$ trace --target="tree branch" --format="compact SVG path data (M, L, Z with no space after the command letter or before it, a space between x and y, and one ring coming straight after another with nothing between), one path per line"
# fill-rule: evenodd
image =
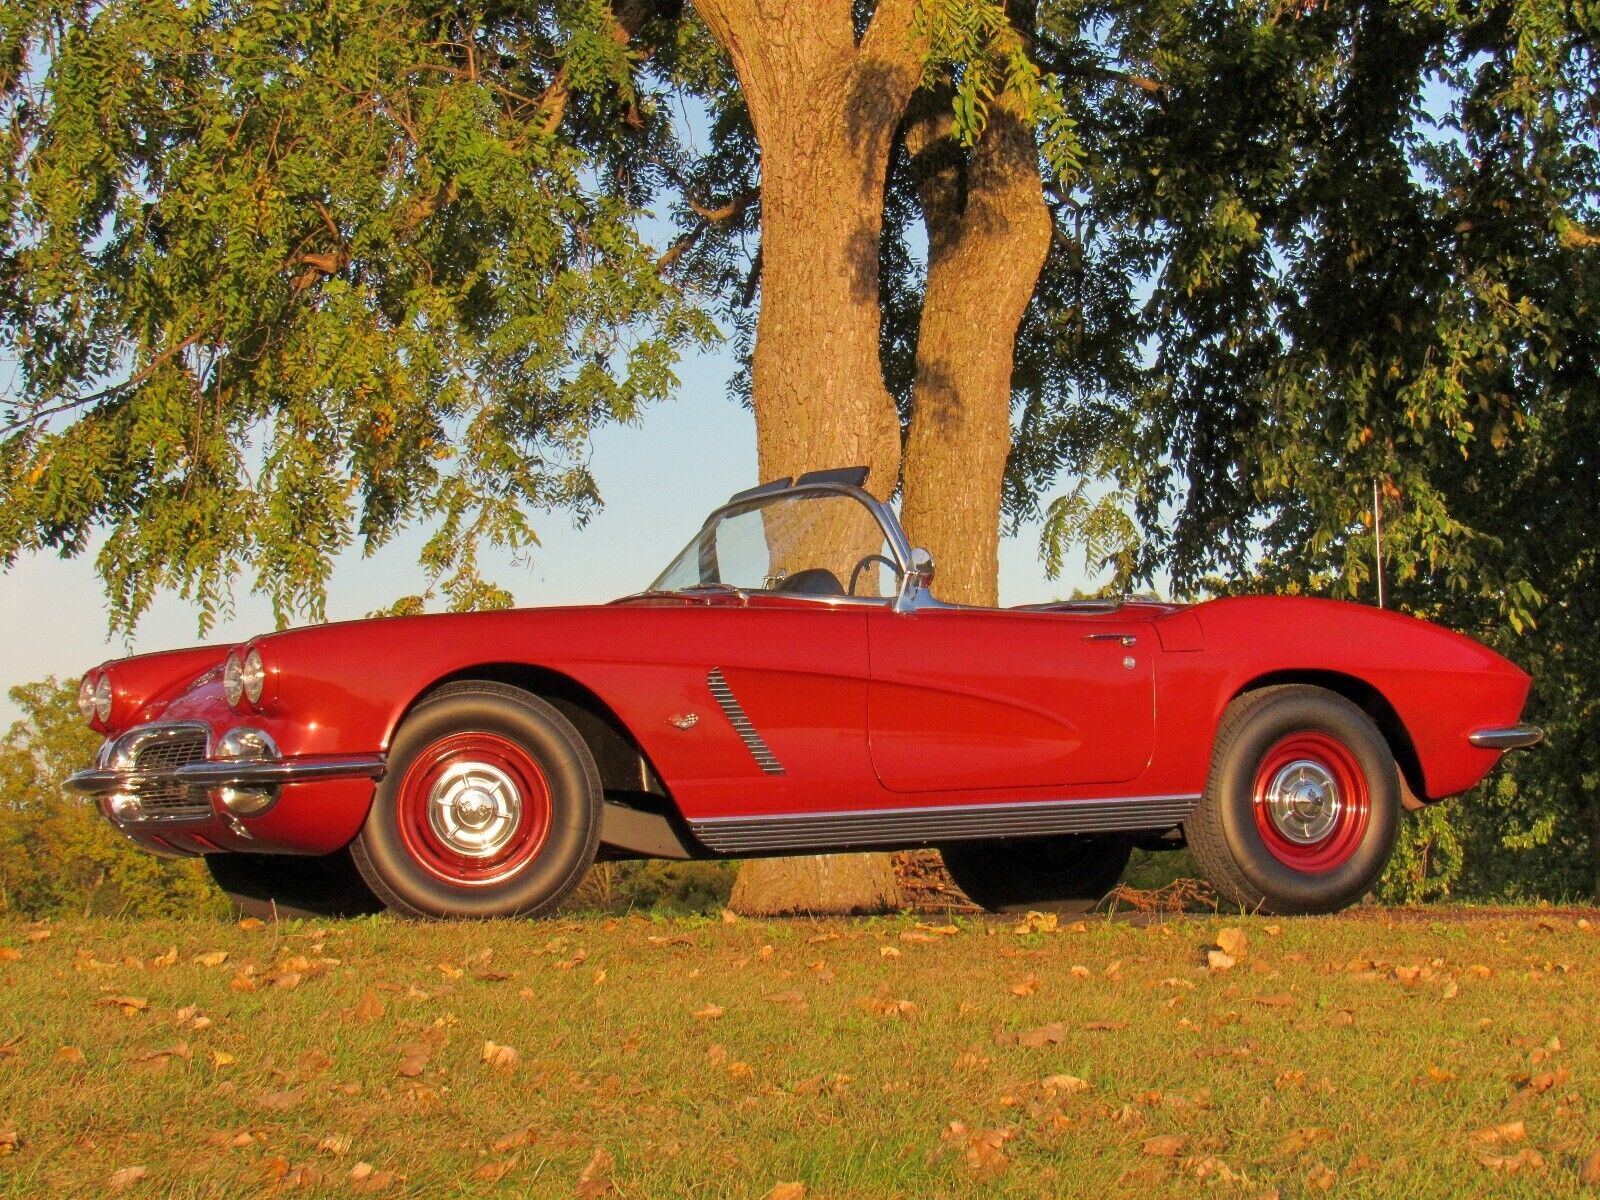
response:
M147 366L124 382L88 395L71 399L47 408L34 408L25 419L0 428L0 437L10 437L50 417L115 397L145 382L170 361L201 339L207 330L200 329L157 356Z

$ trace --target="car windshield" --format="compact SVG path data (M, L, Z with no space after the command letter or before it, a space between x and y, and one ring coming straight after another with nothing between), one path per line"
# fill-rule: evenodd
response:
M651 587L651 591L678 591L720 587L824 597L894 598L902 577L894 549L876 515L856 497L838 492L816 490L787 492L729 507L703 528Z

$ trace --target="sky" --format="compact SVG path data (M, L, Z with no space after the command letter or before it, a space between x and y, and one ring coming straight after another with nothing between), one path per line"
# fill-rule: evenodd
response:
M528 562L485 556L485 575L512 592L519 606L604 602L646 587L698 529L706 514L734 492L758 483L753 414L726 394L733 358L725 349L688 358L678 368L680 384L672 398L648 408L636 425L602 427L593 437L592 466L605 506L580 530L563 513L534 513L533 522L541 541ZM50 554L26 556L0 578L0 629L7 631L0 659L0 690L53 675L69 679L108 659L200 643L226 645L274 628L269 604L238 582L234 616L198 637L198 610L172 594L161 597L139 625L131 642L108 634L107 603L93 568L94 546L78 559L64 560ZM416 558L425 534L413 529L367 560L355 549L340 558L329 587L327 613L330 620L358 618L426 587ZM1032 524L1001 543L1000 602L1010 604L1048 600L1087 582L1079 563L1058 581L1047 581L1038 551L1040 529ZM10 696L0 696L0 731L20 715Z

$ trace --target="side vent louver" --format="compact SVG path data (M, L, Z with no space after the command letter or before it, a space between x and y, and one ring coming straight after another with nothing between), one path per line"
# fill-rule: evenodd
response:
M707 680L709 689L716 702L762 771L771 775L781 775L786 772L784 768L760 734L755 728L728 684L721 668L713 668L708 674Z

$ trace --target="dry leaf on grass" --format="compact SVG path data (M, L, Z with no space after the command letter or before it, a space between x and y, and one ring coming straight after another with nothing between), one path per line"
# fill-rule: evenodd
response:
M85 1065L86 1057L81 1049L75 1046L61 1046L56 1051L53 1057L53 1061L61 1065L76 1066Z
M420 1076L428 1064L429 1058L428 1054L421 1052L412 1052L403 1056L397 1067L397 1073L403 1077L412 1078Z
M509 1072L515 1067L519 1059L519 1053L511 1046L498 1044L491 1041L485 1041L481 1055L481 1061L493 1071Z
M1085 1079L1066 1074L1055 1074L1044 1078L1040 1081L1040 1085L1045 1091L1064 1093L1069 1094L1089 1090L1091 1086Z
M612 1177L615 1165L613 1156L602 1147L597 1147L589 1162L580 1174L575 1193L579 1197L588 1200L619 1191Z
M0 1157L14 1153L21 1148L22 1142L15 1129L0 1129Z
M144 1179L148 1173L144 1166L130 1166L118 1170L109 1177L107 1184L108 1189L114 1191L124 1190Z
M1519 1120L1477 1130L1469 1134L1469 1141L1478 1145L1498 1145L1519 1142L1526 1139L1526 1127L1523 1121Z
M216 950L202 953L194 957L191 961L196 964L207 968L211 968L221 965L228 960L228 952L224 950Z
M11 947L0 947L0 962L13 962L20 961L22 957L21 952Z
M1186 1135L1176 1134L1163 1134L1144 1139L1141 1150L1145 1156L1172 1158L1180 1153L1187 1145L1188 1139Z
M329 1135L321 1139L317 1147L318 1151L336 1156L342 1156L350 1150L353 1140L351 1135Z
M140 997L126 996L107 996L96 1001L99 1006L120 1008L125 1015L134 1015L148 1008L148 1003L146 999Z
M1035 994L1041 985L1041 980L1033 976L1028 976L1014 983L1010 989L1011 993L1019 997L1026 997Z
M762 1200L805 1200L807 1193L807 1188L804 1182L785 1182L777 1184L764 1196Z
M1245 935L1240 929L1233 927L1228 927L1219 931L1216 937L1216 946L1225 954L1237 961L1245 958L1247 942Z
M1224 951L1217 949L1209 949L1207 953L1207 967L1211 972L1219 973L1231 970L1236 964L1236 960Z
M265 923L258 918L252 917L247 917L238 922L238 928L245 931L251 931L263 929Z
M1000 1033L995 1039L998 1044L1013 1044L1026 1048L1041 1048L1048 1045L1062 1044L1068 1039L1069 1031L1064 1022L1053 1022L1048 1024L1019 1032Z
M1536 1149L1525 1148L1514 1155L1505 1155L1489 1154L1480 1156L1479 1163L1490 1170L1514 1175L1525 1170L1531 1173L1544 1172L1546 1165L1544 1158Z
M356 1020L369 1022L381 1019L385 1013L385 1006L383 1000L374 991L368 990L360 998L351 1011Z
M713 1020L720 1019L726 1011L723 1007L715 1005L707 1005L691 1014L693 1018L701 1020Z
M1009 1127L972 1130L961 1122L951 1122L941 1134L941 1141L960 1148L966 1165L975 1174L997 1174L1009 1167L1009 1161L1003 1150L1005 1143L1015 1136L1015 1130Z
M1600 1149L1597 1149L1585 1159L1579 1168L1578 1175L1579 1182L1586 1186L1600 1186Z

